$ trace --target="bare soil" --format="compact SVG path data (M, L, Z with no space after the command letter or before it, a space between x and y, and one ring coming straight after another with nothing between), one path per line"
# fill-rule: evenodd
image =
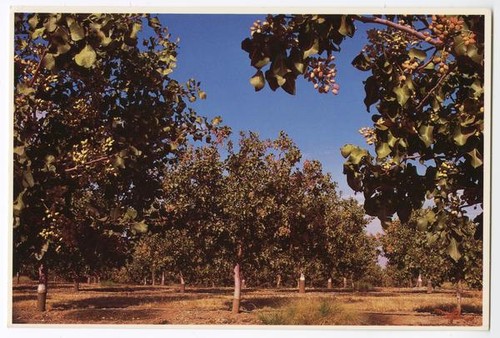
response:
M441 326L482 326L481 301L481 293L476 291L467 291L463 298L464 312L460 317L443 305L455 303L455 296L452 291L442 290L429 295L425 293L425 289L377 289L371 292L351 292L343 290L309 289L306 294L300 294L294 289L264 289L250 288L243 290L243 298L241 304L241 314L231 314L232 288L216 288L186 287L186 293L179 293L177 286L140 286L122 285L109 287L99 286L95 284L81 284L79 292L73 292L73 284L50 284L47 297L47 309L44 313L36 310L37 301L36 284L30 282L13 286L12 301L12 324L126 324L189 325L193 324L218 325L262 325L262 314L279 311L292 301L300 298L319 299L329 299L340 304L349 311L355 312L359 321L354 325Z

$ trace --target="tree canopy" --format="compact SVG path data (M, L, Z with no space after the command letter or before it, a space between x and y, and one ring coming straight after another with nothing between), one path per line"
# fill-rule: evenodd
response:
M368 43L352 61L354 67L369 74L364 82L366 109L372 113L373 126L360 129L368 144L374 146L375 154L355 145L347 144L340 151L345 160L344 171L349 185L354 191L363 193L365 210L369 215L376 216L386 225L395 213L403 223L408 223L412 211L422 208L426 200L433 204L433 213L419 221L419 227L446 239L442 250L457 263L465 252L466 240L460 229L472 219L474 223L476 238L481 238L483 230L484 130L484 15L379 15L373 16L351 15L268 15L264 21L256 20L251 30L251 36L242 42L242 49L248 53L251 65L258 71L249 81L258 92L267 83L273 91L280 88L291 94L295 94L295 82L300 76L310 81L319 92L337 94L342 91L336 81L335 52L342 58L341 43L356 33L356 23L370 23L378 26L367 30Z

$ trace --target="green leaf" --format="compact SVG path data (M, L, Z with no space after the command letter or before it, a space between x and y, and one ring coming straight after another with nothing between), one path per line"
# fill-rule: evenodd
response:
M410 58L415 58L421 60L419 61L424 61L427 57L427 55L425 51L419 49L413 48L412 47L409 51L408 56L409 54Z
M30 169L29 168L23 171L23 179L22 183L25 188L30 187L30 188L34 186L35 185L34 178L32 174Z
M67 23L70 31L71 39L74 41L78 41L82 40L85 36L85 31L83 27L73 18L71 17L67 17Z
M156 17L148 17L148 25L153 28L156 29L161 28L161 24L158 18Z
M137 212L135 209L130 207L131 208L128 208L124 216L124 220L134 220L137 216L138 213Z
M53 32L57 29L58 25L57 24L57 18L56 16L52 14L45 23L44 26L47 31L51 33L52 32Z
M427 233L427 236L426 234L428 244L431 245L435 243L439 237L440 236L436 233L432 234L434 233Z
M28 22L31 28L33 29L37 26L39 22L39 18L38 14L33 14L28 20Z
M461 146L465 145L469 137L473 135L475 133L475 129L473 128L468 128L457 126L454 131L453 138L454 142L459 146Z
M482 95L484 91L483 86L480 80L475 80L470 87L474 92L474 97L477 98Z
M433 134L434 126L430 125L423 125L425 124L421 125L418 131L419 137L424 143L427 148L431 146L434 142L434 138Z
M356 56L351 63L356 69L363 71L367 71L371 69L372 67L371 61L369 57L365 54L361 52L361 53Z
M25 155L25 146L18 146L14 148L14 153L21 157Z
M409 89L407 85L406 84L401 87L397 86L393 89L393 91L396 95L397 100L400 106L403 107L404 107L409 98L411 94Z
M35 92L34 88L27 85L27 84L20 82L22 83L18 83L18 84L16 87L17 92L23 95L27 96Z
M356 147L357 149L357 147L351 144L345 144L341 149L341 153L344 158L347 158Z
M285 76L286 81L285 82L281 87L289 94L291 95L295 95L296 91L295 78L292 73L290 73Z
M96 60L96 55L97 57L95 50L90 45L86 45L79 53L75 55L75 60L76 64L85 68L89 68L94 64Z
M48 70L53 70L55 67L55 58L53 54L51 53L47 53L44 57L42 64Z
M471 162L470 162L473 168L477 168L483 165L482 156L480 152L476 149L473 149L473 150L467 153L470 157L471 158Z
M379 85L377 80L374 76L370 76L364 82L364 86L366 97L365 95L364 103L366 106L368 112L369 112L370 106L375 103L379 100Z
M110 212L110 217L112 221L116 221L120 216L120 208L116 207L114 208L112 208Z
M142 29L142 24L139 22L134 22L132 26L132 28L130 34L130 38L134 39L138 38L137 37L138 32Z
M450 242L447 248L447 252L450 257L456 262L458 262L461 257L461 254L458 249L458 245L456 240L452 237L450 240Z
M211 122L212 125L215 126L219 125L222 121L222 118L220 116L216 116L218 117L213 118Z
M364 157L368 156L368 152L365 150L358 147L354 147L350 153L348 161L353 164L356 165L358 165Z
M143 220L139 222L135 222L133 225L132 230L134 233L146 233L148 229L148 225Z
M287 67L286 62L286 58L282 55L280 53L272 63L271 68L272 72L277 76L285 77L285 75L292 71Z
M341 35L346 36L353 37L355 31L355 27L352 20L346 15L342 15L341 19L341 23L339 28L338 31Z
M23 196L26 191L26 189L19 193L16 199L13 204L13 209L15 217L16 216L20 216L22 210L24 209L25 205L23 201Z
M429 64L428 62L424 69L427 70L433 70L435 68L435 64L433 62L429 62Z
M117 155L114 160L114 167L117 168L125 169L125 163L124 158L118 155Z
M422 217L417 220L417 230L420 231L426 231L427 229L428 224L428 220L425 218Z
M304 58L306 58L310 56L318 53L319 49L319 39L317 38L316 37L313 41L311 47L306 50L304 50Z
M256 73L250 80L251 85L253 86L256 92L261 90L265 85L265 81L264 76L261 70L258 70Z
M388 156L391 152L391 150L389 146L386 142L382 142L384 143L379 143L376 148L377 158L382 159Z
M259 58L252 58L251 63L252 66L258 69L260 69L265 66L270 62L270 58L268 57L263 57Z

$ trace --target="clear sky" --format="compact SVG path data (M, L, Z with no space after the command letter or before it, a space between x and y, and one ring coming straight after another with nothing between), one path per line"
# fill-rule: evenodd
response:
M370 115L363 104L364 94L363 81L369 74L358 70L351 65L352 59L358 54L366 42L365 24L361 26L352 39L347 39L341 44L342 50L336 56L336 63L338 71L337 80L341 87L339 95L327 94L320 94L312 88L312 84L301 78L297 82L296 96L291 96L279 88L275 93L267 86L259 92L255 92L248 79L256 72L250 65L248 54L241 49L241 41L250 35L249 28L256 19L264 19L264 15L212 15L170 14L158 16L163 25L168 27L173 39L180 38L177 68L171 76L179 81L187 81L190 77L202 82L201 87L207 94L207 99L198 101L193 105L199 114L210 117L221 115L225 124L232 128L235 138L240 130L249 130L258 132L261 138L276 138L281 130L285 131L297 144L303 155L303 159L316 159L322 162L325 171L330 172L337 183L344 196L353 196L353 192L348 186L342 171L343 160L339 150L346 142L368 147L363 138L358 132L359 128L372 125ZM369 227L370 231L378 231L377 221ZM362 195L358 194L357 198L362 200Z

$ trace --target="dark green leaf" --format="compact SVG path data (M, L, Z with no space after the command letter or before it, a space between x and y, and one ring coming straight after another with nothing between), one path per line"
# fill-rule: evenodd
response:
M419 61L423 61L426 59L427 55L425 51L419 49L413 48L411 48L408 53L408 54L410 57L411 58L415 58L421 60Z
M365 54L364 53L360 53L353 59L352 64L353 66L359 70L363 71L367 71L371 69L372 67L371 61L369 57Z
M365 95L364 103L366 106L368 112L369 112L370 106L375 103L379 100L379 87L378 82L374 76L371 76L367 78L368 79L364 82L364 86L366 97Z
M471 160L470 162L472 166L472 167L477 168L483 165L482 156L480 152L476 149L471 150L473 151L468 152L468 156L469 155Z
M338 31L341 35L346 36L353 37L355 31L355 27L352 19L346 15L342 15L341 19L341 23L339 28Z
M42 63L44 67L48 70L53 70L55 66L55 59L53 54L49 53L47 53L44 58Z
M260 91L265 85L265 80L263 74L261 70L258 70L256 73L250 80L251 85L254 87L255 91Z
M315 38L313 41L311 46L306 50L304 50L304 58L306 58L310 56L318 53L319 49L319 42L318 38Z
M469 128L457 126L454 131L453 137L454 143L460 146L461 146L465 145L469 137L473 135L475 133L475 129L473 128Z
M450 240L450 242L447 248L447 252L450 257L456 262L458 262L461 257L461 254L458 249L458 245L456 240L452 237Z

